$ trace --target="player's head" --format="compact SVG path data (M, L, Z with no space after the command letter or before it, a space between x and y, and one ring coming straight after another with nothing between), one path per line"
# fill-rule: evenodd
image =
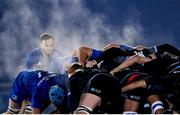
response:
M39 69L42 68L38 65L40 65L41 55L42 55L41 52L37 51L39 50L35 50L31 52L27 55L25 61L26 59L25 64L26 68L29 69L33 69L31 68L37 69L35 68Z
M61 105L65 103L66 95L66 93L64 89L57 85L53 85L55 86L51 86L51 88L49 90L49 96L51 103L52 103L56 106Z
M47 55L51 54L54 48L54 37L52 35L45 33L41 35L40 38L40 46L44 53Z
M76 71L76 70L85 68L80 64L81 63L76 62L71 64L67 67L67 72L69 77L75 73Z

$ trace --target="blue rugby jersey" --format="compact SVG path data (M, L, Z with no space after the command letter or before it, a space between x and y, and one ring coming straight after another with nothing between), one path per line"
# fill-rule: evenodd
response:
M22 103L23 100L26 99L32 103L32 107L36 107L40 109L45 107L43 107L40 105L43 103L37 103L40 101L44 99L47 100L49 99L48 94L45 92L48 92L49 88L54 85L57 84L65 89L65 85L67 77L66 75L51 73L46 72L48 71L35 70L37 71L23 71L18 74L15 79L13 83L13 85L10 90L10 95L9 95L12 100L17 103ZM39 98L36 98L37 96ZM47 102L45 101L44 101L45 103ZM35 95L36 97L34 97Z

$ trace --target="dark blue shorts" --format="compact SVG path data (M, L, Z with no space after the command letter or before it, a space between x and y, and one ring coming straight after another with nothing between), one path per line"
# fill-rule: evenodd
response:
M27 97L28 94L25 93L27 92L24 85L24 84L26 81L25 82L26 78L25 80L26 77L24 77L24 72L22 72L18 74L13 83L13 85L10 90L10 94L9 95L10 99L17 103L22 103L25 98L25 97ZM26 98L27 99L30 101L31 99L30 98Z

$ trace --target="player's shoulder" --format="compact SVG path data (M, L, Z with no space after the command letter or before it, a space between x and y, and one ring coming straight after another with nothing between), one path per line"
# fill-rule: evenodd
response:
M32 50L31 49L30 53L42 53L42 52L41 48L36 48Z
M36 48L34 49L29 52L28 53L26 58L28 59L34 57L41 56L42 54L42 52L40 48Z

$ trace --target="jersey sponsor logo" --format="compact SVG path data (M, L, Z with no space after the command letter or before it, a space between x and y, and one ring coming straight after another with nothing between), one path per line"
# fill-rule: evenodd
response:
M139 100L142 98L139 96L131 96L133 95L129 96L131 100L132 99Z
M95 92L99 94L101 93L101 90L99 90L95 88L93 88L89 89L93 92Z

